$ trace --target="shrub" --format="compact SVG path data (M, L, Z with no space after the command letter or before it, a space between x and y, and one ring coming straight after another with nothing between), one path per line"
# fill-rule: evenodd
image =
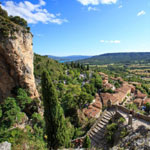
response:
M0 130L1 130L9 128L15 123L20 120L21 116L20 112L20 108L17 106L16 101L14 98L8 98L1 104L0 108L1 106L1 110L0 111L2 115L1 114L0 121Z
M30 97L29 98L25 90L20 88L19 88L17 92L17 95L16 100L18 101L16 101L19 107L23 110L26 106L26 105L31 103L31 101L32 101Z

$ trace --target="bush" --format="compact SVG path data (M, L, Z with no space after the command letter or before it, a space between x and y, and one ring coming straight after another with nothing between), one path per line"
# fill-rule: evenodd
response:
M23 27L27 28L27 21L22 18L18 16L13 16L15 17L11 16L8 18L13 22Z
M1 114L0 121L0 130L2 131L9 128L13 125L18 121L20 121L21 114L20 113L20 108L17 106L16 101L14 98L9 98L5 99L3 103L0 106L1 111L0 109L0 111L2 115Z
M116 123L112 123L112 124L107 125L106 129L107 127L107 136L106 137L107 141L113 143L114 139L113 141L114 132L118 129L116 128L118 127Z
M30 97L29 98L25 90L20 88L19 88L17 92L17 95L16 100L18 101L16 101L19 107L23 110L26 106L26 105L31 103L31 101L32 101Z
M89 137L90 136L86 136L86 138L84 140L83 144L83 148L91 148L91 141Z
M118 121L118 122L122 124L123 122L124 124L125 120L123 117L120 117Z
M7 11L3 10L0 5L0 16L2 16L6 18L8 17L8 15Z

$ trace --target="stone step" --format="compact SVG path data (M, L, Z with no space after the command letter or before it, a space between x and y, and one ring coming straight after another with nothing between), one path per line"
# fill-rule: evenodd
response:
M111 113L108 111L104 114L106 115L110 117L111 117Z
M98 134L96 134L92 136L98 138L96 139L102 140L103 138L104 137Z
M106 143L103 139L98 139L94 137L91 139L96 143L96 147L102 147L107 144Z
M113 117L111 116L107 114L106 113L103 117L107 119L111 119Z
M98 122L103 125L105 125L107 124L102 121Z
M101 130L101 127L98 126L94 127L98 130Z
M99 145L99 139L98 141L95 137L91 137L91 141L94 141L97 146Z
M99 130L98 132L94 132L96 131L92 130L89 136L91 137L96 135L97 134L99 136L103 136L105 131L106 130L101 130L103 129Z
M104 116L103 117L104 119L109 121L112 117Z
M98 130L100 131L95 134L99 135L97 136L104 137L105 133L105 131L103 130Z
M109 112L104 115L104 116L110 118L112 117L110 113Z
M97 126L101 128L104 128L106 126L101 124L102 123L98 123Z
M96 133L100 130L97 129L95 127L92 131Z
M103 117L101 121L107 124L109 121L110 120L107 120L104 118Z
M96 147L98 145L93 141L91 139L91 145L92 147Z

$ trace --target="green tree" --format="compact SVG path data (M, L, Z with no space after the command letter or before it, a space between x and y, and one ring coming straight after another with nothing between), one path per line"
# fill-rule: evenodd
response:
M20 108L17 106L16 101L14 98L9 98L5 99L3 103L0 106L0 114L1 112L0 119L0 130L7 129L12 126L12 125L18 121L19 121L20 115Z
M48 138L48 145L49 149L57 149L61 147L68 147L70 143L70 136L69 138L70 133L68 133L69 131L67 128L67 122L65 119L63 110L58 101L58 98L56 90L48 73L44 71L42 75L42 92L44 104L44 115L46 126L46 131Z
M31 103L31 101L32 101L30 97L29 98L25 90L20 88L17 90L17 95L16 100L18 101L16 101L19 107L23 110L26 106L26 105Z
M11 16L10 17L9 16L10 20L17 24L22 26L26 28L27 28L27 21L22 18L18 16L13 16L15 17Z
M85 140L84 138L83 148L91 148L91 141L89 137L90 136L86 136Z
M0 8L0 16L2 16L6 18L8 17L8 14L6 10L5 12L5 10L1 8L1 5ZM1 4L1 3L0 2L0 4Z
M146 103L146 112L148 112L149 114L150 108L150 103Z

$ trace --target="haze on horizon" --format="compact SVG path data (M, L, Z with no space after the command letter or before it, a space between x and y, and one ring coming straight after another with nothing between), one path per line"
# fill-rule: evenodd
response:
M18 0L6 0L1 3L2 7L8 11L9 15L18 16L25 18L28 22L32 32L34 36L34 52L43 55L65 56L76 55L87 55L91 56L96 55L107 53L126 52L150 52L150 18L150 0L83 0L37 0L39 1L29 0L24 1Z

